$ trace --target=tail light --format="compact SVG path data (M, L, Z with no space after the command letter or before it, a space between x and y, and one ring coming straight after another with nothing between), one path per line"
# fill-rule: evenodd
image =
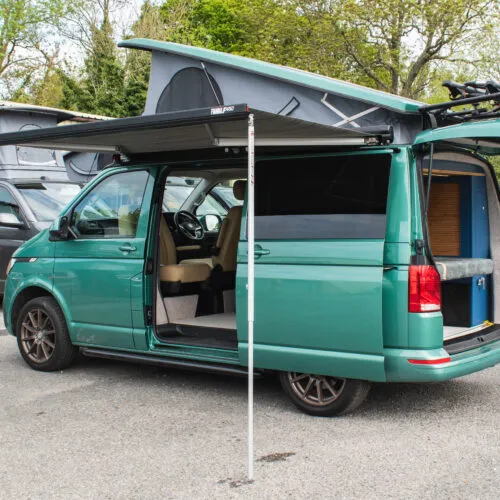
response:
M427 265L413 265L409 267L409 312L414 313L441 311L441 282L439 273L435 267Z

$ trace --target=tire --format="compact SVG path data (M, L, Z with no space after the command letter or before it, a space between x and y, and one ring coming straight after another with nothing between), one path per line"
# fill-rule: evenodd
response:
M314 375L295 372L280 372L280 381L284 391L296 406L307 414L324 417L337 416L353 411L364 401L371 387L370 382L356 379L345 379L327 376Z
M19 350L23 358L29 366L36 370L43 371L56 371L69 367L76 359L79 349L72 345L64 316L57 302L51 297L44 296L32 299L25 304L21 310L16 325L16 334Z

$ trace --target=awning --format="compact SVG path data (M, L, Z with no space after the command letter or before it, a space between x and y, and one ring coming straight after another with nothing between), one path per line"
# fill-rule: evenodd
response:
M225 106L110 120L103 122L53 127L23 132L9 133L0 135L0 145L19 145L84 152L113 152L118 151L126 155L202 149L217 147L246 146L248 142L248 115L254 114L256 131L255 146L348 146L376 144L385 139L384 132L377 133L360 129L352 130L323 125L280 115L250 109L244 104L230 106Z

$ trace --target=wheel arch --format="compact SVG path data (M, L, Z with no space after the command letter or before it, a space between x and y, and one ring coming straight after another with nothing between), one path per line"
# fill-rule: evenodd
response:
M11 309L11 325L13 334L17 334L16 327L20 311L27 302L35 298L42 297L50 297L55 300L62 312L68 325L68 320L66 312L61 300L54 291L47 288L40 284L32 284L20 290L13 301Z

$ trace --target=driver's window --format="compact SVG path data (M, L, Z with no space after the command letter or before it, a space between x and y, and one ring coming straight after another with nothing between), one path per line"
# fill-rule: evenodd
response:
M135 237L143 200L144 193L149 174L146 170L115 174L105 179L92 190L85 197L75 208L72 215L72 228L79 238L100 238Z

